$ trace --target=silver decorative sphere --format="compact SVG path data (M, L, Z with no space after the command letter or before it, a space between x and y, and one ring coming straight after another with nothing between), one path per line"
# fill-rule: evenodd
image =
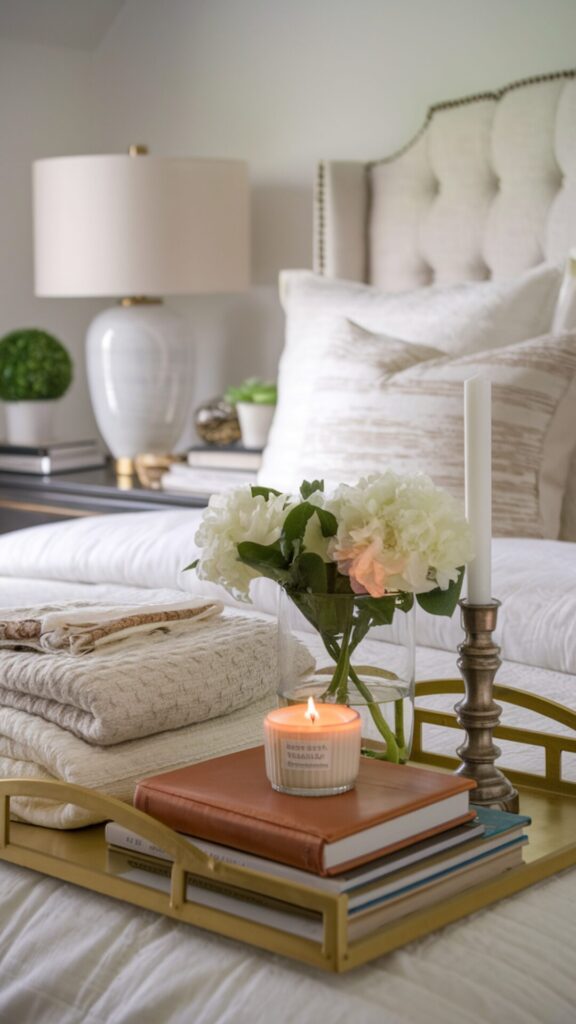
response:
M205 444L217 446L229 446L240 440L241 434L239 423L235 408L220 395L209 400L196 409L194 416L196 432Z

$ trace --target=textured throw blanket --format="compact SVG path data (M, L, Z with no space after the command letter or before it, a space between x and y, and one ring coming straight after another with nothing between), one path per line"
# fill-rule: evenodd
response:
M0 778L35 778L70 782L92 788L130 803L137 781L145 776L175 769L187 764L263 743L263 719L268 710L277 703L274 693L249 707L210 721L105 748L92 746L59 727L33 715L7 708L0 708ZM103 819L94 814L71 805L35 798L14 798L11 802L11 816L19 820L48 827L66 829L91 824Z
M64 605L47 605L34 608L0 609L0 648L24 648L49 653L87 654L105 645L156 631L167 631L180 624L208 617L222 610L222 602L199 598L158 605L111 605L83 602L70 602Z
M138 642L109 645L83 658L64 653L52 657L32 651L0 650L0 704L38 716L67 730L89 743L106 746L212 719L253 703L275 689L277 684L277 628L275 623L255 616L232 615L216 615L187 625L185 631L141 637ZM306 650L298 644L298 657L303 668L312 662Z

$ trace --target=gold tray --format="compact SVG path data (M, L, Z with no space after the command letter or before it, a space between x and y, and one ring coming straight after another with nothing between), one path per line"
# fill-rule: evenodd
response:
M495 902L576 863L576 784L561 779L562 752L576 754L576 739L501 726L494 731L495 737L543 747L546 755L546 774L541 776L508 771L507 775L520 791L520 811L532 818L524 863L439 904L411 914L353 943L347 940L347 896L321 893L312 888L212 859L169 828L135 808L98 792L66 783L37 780L0 780L0 859L14 863L222 935L335 972L343 973ZM9 822L10 797L33 796L77 804L136 832L166 850L174 860L169 895L109 873L103 824L67 832ZM323 940L319 943L186 900L186 871L318 912L323 915ZM527 707L541 715L576 729L576 713L556 703L502 686L494 686L495 699ZM415 744L413 761L451 770L459 761L426 753L421 747L422 727L425 723L458 728L454 714L417 708L415 715ZM417 683L417 697L443 693L463 693L463 683L458 679Z

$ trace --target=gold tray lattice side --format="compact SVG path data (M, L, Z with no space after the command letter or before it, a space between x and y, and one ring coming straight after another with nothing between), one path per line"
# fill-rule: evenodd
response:
M576 799L576 784L562 778L562 753L576 754L576 712L557 702L504 685L495 684L493 692L495 700L527 709L545 718L573 729L574 736L562 736L517 727L500 725L493 730L493 738L515 742L526 746L543 748L545 755L545 769L542 775L506 769L504 774L516 785L527 786L558 794L563 793ZM414 720L414 736L411 760L437 767L453 770L460 764L458 758L426 751L423 746L423 726L430 725L459 730L464 737L454 712L432 710L416 706ZM416 698L450 694L464 696L465 690L462 679L421 681L416 684Z
M561 751L576 751L575 740L501 727L494 735L537 744L546 748L550 777L523 775L520 790L521 811L533 818L525 863L441 903L404 917L355 942L348 940L348 896L334 895L239 866L216 861L165 825L123 802L77 785L41 780L0 780L0 859L14 863L222 935L334 972L343 972L360 965L525 888L546 877L576 863L576 786L560 779ZM164 849L172 858L170 893L164 893L113 874L107 868L107 850L103 824L67 832L10 822L10 798L23 796L36 797L76 804L133 831ZM323 922L321 942L303 938L236 915L199 904L187 897L186 873L233 886L320 914ZM546 716L576 728L576 714L541 698L532 698L506 687L495 687L495 698L527 706ZM417 708L415 761L450 769L456 763L425 754L421 748L421 726L427 722L458 728L454 716ZM425 682L416 687L418 695L463 692L460 680Z

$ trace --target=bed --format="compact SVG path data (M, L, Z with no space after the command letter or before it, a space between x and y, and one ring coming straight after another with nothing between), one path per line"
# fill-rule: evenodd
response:
M420 134L396 156L372 164L322 163L316 194L315 270L282 274L281 294L288 321L280 374L281 397L264 460L262 480L285 487L320 467L332 481L374 467L383 450L400 469L417 449L433 474L454 488L462 474L458 413L453 402L464 377L482 368L502 390L496 406L494 593L502 602L497 635L504 661L497 680L574 710L576 581L575 470L576 427L573 414L574 343L565 314L570 307L570 263L565 262L576 232L576 73L570 70L432 108ZM338 978L13 865L0 864L0 1018L11 1024L93 1021L214 1024L224 1022L360 1020L365 1024L505 1020L522 1024L569 1024L576 1014L574 868ZM198 509L93 517L0 536L0 585L4 607L83 599L147 604L192 594L221 598L230 616L248 613L219 588L181 570L193 556ZM429 619L418 622L418 678L453 678L460 621ZM527 704L505 709L505 725L573 736L571 723L548 720ZM509 741L500 763L513 771L542 773L542 756ZM273 586L257 581L251 614L273 618L277 596ZM440 757L454 752L454 732L442 726L426 734L426 746ZM562 778L569 787L576 778L576 755L562 758ZM256 716L227 741L249 745ZM513 469L520 437L530 434L519 475ZM434 696L425 703L444 711L455 698ZM402 439L407 428L413 431L408 451ZM538 415L525 396L537 394Z

